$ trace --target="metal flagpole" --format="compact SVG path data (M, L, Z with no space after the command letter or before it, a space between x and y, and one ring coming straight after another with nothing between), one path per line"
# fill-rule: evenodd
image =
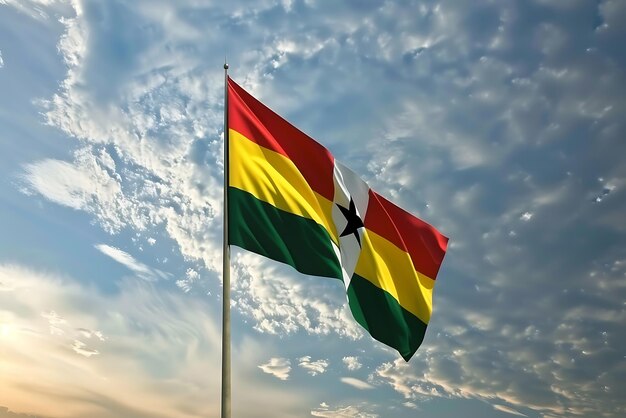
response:
M223 305L222 342L222 376L221 399L221 418L231 418L231 381L230 320L230 250L228 238L228 196L229 172L229 142L228 119L228 65L225 60L224 67L224 79L225 83L224 94L224 194L223 231Z

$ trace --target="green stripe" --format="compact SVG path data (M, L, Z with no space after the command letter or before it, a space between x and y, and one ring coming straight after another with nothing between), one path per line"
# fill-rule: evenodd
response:
M279 209L266 202L260 200L251 194L230 186L228 190L229 220L229 243L272 259L292 266L302 273L312 275L337 278L342 279L340 264L334 251L332 245L331 237L325 229L314 221Z
M387 292L377 287L369 281L358 275L353 274L348 291L349 304L353 315L357 322L367 329L373 338L396 349L406 361L410 359L422 342L425 334L426 324L404 308Z

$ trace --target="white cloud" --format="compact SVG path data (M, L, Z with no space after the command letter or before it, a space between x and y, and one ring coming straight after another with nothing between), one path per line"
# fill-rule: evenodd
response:
M342 360L344 364L348 370L353 371L360 369L363 365L359 362L359 358L355 356L347 356L342 358Z
M42 312L40 316L48 321L49 325L50 334L55 335L62 335L66 332L64 329L67 321L59 316L55 311L51 311L48 313Z
M413 402L408 401L403 403L404 406L411 409L418 409L418 405Z
M176 285L180 287L184 292L190 292L193 287L195 283L199 280L200 276L198 272L191 268L187 268L184 279L180 279L176 281Z
M85 338L90 339L94 337L101 341L105 341L106 339L104 335L99 331L95 331L83 328L77 328L76 331L78 331Z
M133 280L124 281L116 292L103 292L92 286L84 286L69 278L32 270L23 266L0 264L0 281L11 284L14 290L0 293L0 337L3 353L3 391L4 405L14 411L28 411L32 414L46 416L86 416L102 418L125 416L152 418L164 416L213 416L219 403L220 331L203 298L195 298L181 292L154 288L151 283ZM233 345L233 357L238 360L233 369L233 382L237 382L237 401L233 403L233 415L262 418L270 408L280 418L292 416L297 407L311 403L301 395L286 388L274 389L263 385L248 371L256 369L262 351L258 342L247 337L243 343ZM50 320L63 329L64 334L49 334ZM100 339L94 330L100 330L107 338Z
M0 68L4 67L4 61L2 56L2 52L0 49Z
M310 356L305 356L298 359L298 365L302 368L306 370L311 376L315 376L319 374L323 374L326 370L329 364L327 360L323 359L312 361Z
M291 370L291 364L289 359L283 358L272 358L267 362L258 366L265 373L273 375L281 380L286 380L289 378L289 374Z
M528 416L524 414L519 412L514 409L504 405L499 405L495 404L497 405L493 405L494 409L504 412L514 415L521 416Z
M362 328L353 319L346 302L345 289L340 281L318 278L308 278L294 275L292 269L247 252L238 252L233 259L233 298L236 308L256 321L255 329L261 332L273 334L293 333L301 329L312 335L327 335L331 333L354 340L360 338L363 334Z
M8 5L14 7L19 11L37 20L44 21L50 19L51 15L61 12L67 12L67 5L70 1L62 0L0 0L0 5Z
M374 387L366 382L362 381L362 380L350 377L344 377L340 378L341 381L342 382L349 385L361 390L373 389Z
M88 156L83 154L76 165L67 162L49 159L30 164L25 167L25 178L32 189L54 202L76 209L85 209L95 198L108 202L112 201L120 194L120 186L115 180L110 178L106 172L100 167L96 166L96 161L92 159L88 161Z
M132 256L126 252L115 247L104 244L98 244L94 247L117 262L123 265L133 272L138 277L147 281L155 281L159 279L166 279L170 276L161 270L153 268L137 260Z
M88 358L92 356L100 354L98 350L92 349L87 348L86 344L79 340L74 340L73 345L72 343L72 348L76 353Z
M594 401L578 394L584 391L577 382L567 380L565 376L571 376L579 362L572 362L572 355L584 363L584 357L591 355L582 353L589 344L586 340L575 341L564 326L564 334L568 335L567 342L556 341L557 346L566 344L578 354L564 354L550 358L542 351L532 348L539 340L541 345L550 344L549 339L555 339L554 334L548 337L538 336L532 331L510 335L506 330L504 338L527 342L526 347L510 348L508 354L497 349L495 356L493 351L483 348L473 351L472 356L468 356L465 350L449 350L445 337L441 336L427 349L422 349L410 364L399 359L391 363L385 363L378 367L372 377L373 382L386 383L410 402L434 397L467 399L472 398L479 399L491 404L496 403L495 408L513 414L522 414L513 407L532 409L537 413L554 416L568 416L575 415L586 416L597 408L589 406ZM480 341L481 332L474 335L463 334L453 338L468 341ZM557 373L560 383L552 382L548 388L545 382L550 380L543 375ZM499 369L501 364L506 364L507 368L517 370L512 375ZM492 365L487 372L481 365L484 360ZM529 386L535 387L534 391L528 390ZM527 364L533 364L533 368L528 368ZM502 407L501 402L510 405ZM492 345L497 340L492 338ZM567 353L573 353L568 348Z
M390 363L385 363L378 367L375 374L381 377L398 392L408 399L414 399L414 392L416 391L415 382L418 381L418 377L410 371L409 366L397 359L394 364Z
M524 212L520 217L521 220L526 221L530 221L532 218L533 217L533 213L526 211L528 212Z
M311 415L316 417L333 418L376 418L380 415L363 410L366 408L350 405L333 409L330 408L326 403L322 403L319 408L311 411Z

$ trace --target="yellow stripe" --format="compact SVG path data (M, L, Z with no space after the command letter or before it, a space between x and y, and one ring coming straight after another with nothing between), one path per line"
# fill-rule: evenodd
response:
M281 154L263 147L250 140L235 130L229 129L229 185L250 193L259 199L277 208L315 221L326 229L335 243L338 244L338 235L332 219L332 202L312 190L293 162Z
M435 281L428 277L416 271L408 254L386 239L369 230L364 230L362 251L357 262L355 273L369 281L379 288L385 290L396 299L403 308L412 313L425 323L429 322L432 310L432 294Z

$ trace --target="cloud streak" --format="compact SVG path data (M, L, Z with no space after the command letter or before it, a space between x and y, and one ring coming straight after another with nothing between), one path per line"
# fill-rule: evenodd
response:
M0 264L0 281L12 284L13 290L0 293L0 328L9 331L0 333L3 368L3 397L6 407L13 411L23 411L42 416L89 416L101 418L119 416L150 417L179 416L183 417L218 416L220 337L215 321L209 314L205 301L180 292L156 291L150 282L131 280L123 282L117 293L102 293L92 287L85 287L74 280L16 265ZM233 376L238 382L239 394L233 406L237 414L259 418L267 408L272 408L279 417L291 416L295 406L306 401L298 392L286 395L285 388L275 389L258 384L255 378L246 374L245 369L257 361L258 343L250 340L242 345L233 345L233 354L244 367L234 367ZM51 321L64 332L52 334L49 329Z
M360 390L365 390L372 389L375 387L363 381L355 378L349 377L343 377L339 380L344 383Z
M147 281L155 281L161 279L166 279L170 276L161 270L150 267L147 265L138 261L132 256L126 252L115 247L104 244L98 244L94 247L101 252L132 271L137 277Z
M325 373L326 370L330 363L327 360L323 359L312 361L310 356L305 356L298 359L298 365L302 368L306 370L309 375L314 376Z
M291 365L290 360L283 358L272 358L267 362L258 366L264 373L270 374L281 380L286 380L289 378L289 374L291 370Z
M362 365L359 361L358 357L354 356L347 356L342 358L342 360L344 364L348 370L353 371L360 369Z
M320 407L311 411L311 415L316 417L339 418L376 418L380 416L374 413L370 413L360 406L349 405L344 407L332 408L328 404L322 403Z

